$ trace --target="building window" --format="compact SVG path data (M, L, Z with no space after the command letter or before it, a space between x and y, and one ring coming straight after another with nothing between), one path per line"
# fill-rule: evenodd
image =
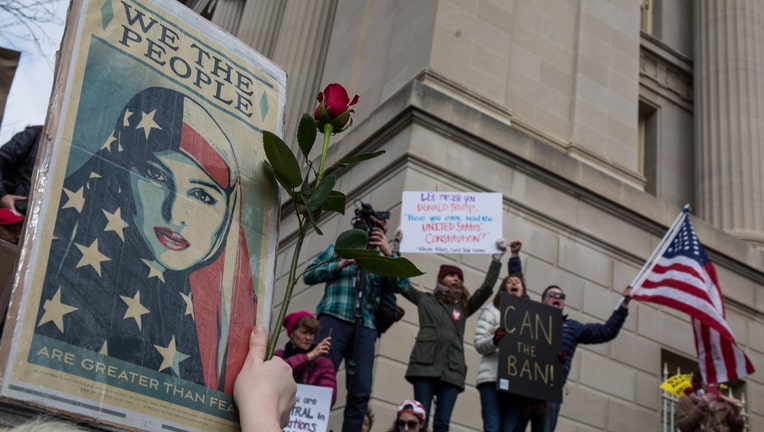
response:
M667 351L662 351L661 355L662 361L662 370L661 372L662 382L666 382L672 376L684 374L691 374L698 364L695 361ZM661 389L661 432L678 432L676 406L678 397L671 393ZM738 380L721 386L721 392L724 396L733 397L739 400L744 404L741 413L745 421L744 432L749 431L746 407L745 386L745 382Z
M638 136L638 144L642 173L645 178L645 191L653 195L657 195L659 166L658 155L658 124L658 111L656 107L643 101L639 101Z
M653 22L654 0L642 0L640 8L641 10L641 30L648 34L652 34L653 28Z

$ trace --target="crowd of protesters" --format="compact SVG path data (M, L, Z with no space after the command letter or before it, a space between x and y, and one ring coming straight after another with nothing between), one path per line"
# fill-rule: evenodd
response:
M369 431L375 418L368 404L371 396L376 341L380 335L375 322L375 314L384 292L402 295L417 307L419 326L404 378L412 384L413 399L406 399L398 406L396 419L391 431L426 431L431 422L433 432L448 432L458 394L464 391L467 366L463 349L467 318L479 312L473 346L480 355L476 383L480 398L484 432L524 431L530 422L532 432L546 432L555 430L560 403L532 399L497 390L498 345L508 334L500 325L500 292L529 299L519 255L523 242L496 239L498 253L493 255L482 285L470 295L462 268L452 264L441 265L431 292L411 287L409 279L378 276L359 267L354 260L337 257L332 243L319 253L308 267L302 280L308 285L323 285L324 292L314 311L296 311L286 315L282 324L289 339L273 360L264 361L265 328L257 326L250 337L250 353L234 388L236 403L258 408L241 410L242 429L246 431L274 431L285 425L294 402L295 382L332 388L331 406L337 398L336 372L344 361L346 370L343 432ZM42 128L35 126L26 128L0 149L0 239L15 244L20 238L33 167ZM559 355L564 381L568 375L577 345L607 342L615 338L628 316L629 287L623 293L624 299L605 323L583 323L563 317L562 350ZM368 227L369 247L388 257L397 256L402 233L399 229L393 242L387 239L385 220L375 220L374 226ZM541 294L541 303L561 310L565 307L566 296L561 287L551 284ZM689 413L684 419L696 419L705 399L696 398L683 401ZM502 256L508 248L511 252L507 275L493 293L500 274ZM241 384L252 380L259 382L257 386Z

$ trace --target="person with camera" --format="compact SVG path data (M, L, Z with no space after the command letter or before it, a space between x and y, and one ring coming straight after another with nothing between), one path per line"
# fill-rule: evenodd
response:
M357 432L361 430L371 393L375 344L378 335L375 323L375 316L383 290L400 293L408 289L409 278L382 277L358 267L353 259L343 259L337 256L332 243L318 254L308 268L303 278L306 285L325 284L324 294L318 304L316 312L320 327L318 341L331 336L331 346L327 355L333 363L336 372L344 359L346 366L346 386L347 394L343 422L343 432ZM353 228L366 230L369 234L369 249L376 249L385 256L396 255L386 238L385 228L389 212L375 212L370 204L362 203L361 208L356 210L353 224Z
M463 337L467 318L477 312L490 297L497 282L501 267L501 258L508 247L505 239L498 239L496 243L500 253L492 254L492 260L482 286L471 296L464 284L464 273L458 266L444 264L440 268L433 293L427 293L411 288L401 294L417 306L419 315L419 331L410 358L405 377L413 386L414 398L423 404L427 418L429 420L433 398L437 400L433 423L433 432L444 432L449 430L450 420L458 394L464 390L466 371Z

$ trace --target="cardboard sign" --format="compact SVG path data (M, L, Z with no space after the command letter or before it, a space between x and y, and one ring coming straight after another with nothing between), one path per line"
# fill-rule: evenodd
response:
M290 419L289 424L282 430L285 432L325 432L328 427L328 423L331 407L332 389L327 387L298 384L295 406L290 413Z
M562 313L559 309L523 298L501 293L501 317L500 326L506 330L506 335L500 340L498 350L498 366L497 389L527 397L554 402L562 402L563 375L561 362L558 355L562 348Z
M402 253L489 254L498 252L495 241L502 237L502 195L498 193L404 191L402 198L401 224L404 234L400 247Z
M255 322L268 322L275 264L279 202L277 188L261 167L265 156L260 137L263 130L281 134L286 93L286 74L279 67L175 0L71 1L51 105L43 137L28 221L0 355L3 397L133 430L238 431L239 422L232 395L233 382L247 354L250 330Z

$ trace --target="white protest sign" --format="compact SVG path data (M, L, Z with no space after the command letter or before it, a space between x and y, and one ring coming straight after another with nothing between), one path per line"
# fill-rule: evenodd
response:
M295 407L291 410L289 424L282 430L285 432L325 432L328 427L328 421L331 408L332 388L302 384L298 384Z
M495 241L502 237L502 197L501 193L404 191L402 196L401 225L404 234L400 247L401 253L440 253L463 254L486 254L499 252Z

